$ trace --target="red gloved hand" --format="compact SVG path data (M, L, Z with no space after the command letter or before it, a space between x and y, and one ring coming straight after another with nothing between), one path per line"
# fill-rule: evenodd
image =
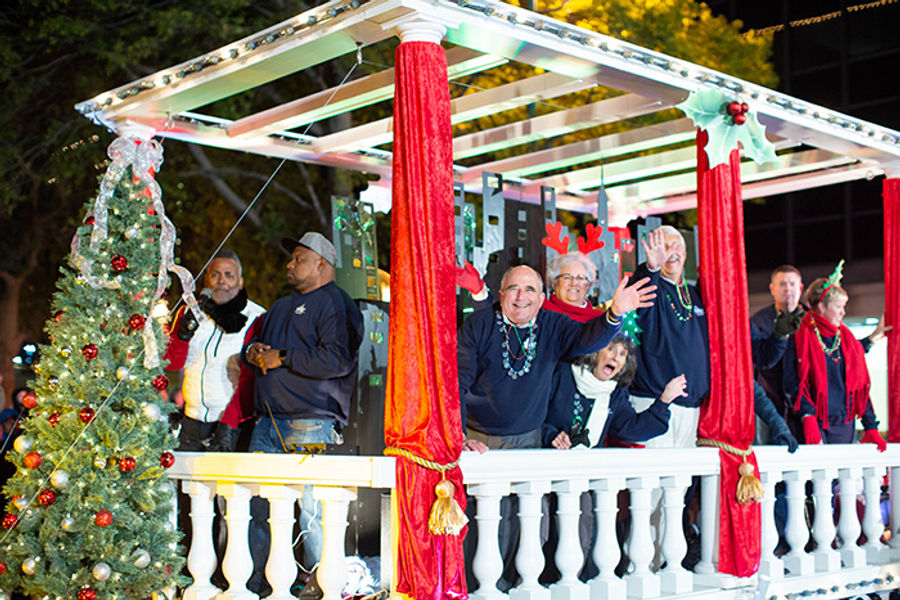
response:
M474 295L479 294L484 288L484 282L477 271L471 263L466 261L463 267L456 267L456 285L467 290Z
M805 444L821 444L822 440L816 417L813 415L806 415L801 420L804 432L805 440Z
M861 439L861 443L872 443L876 444L880 452L884 452L887 446L887 442L882 437L876 429L867 429Z

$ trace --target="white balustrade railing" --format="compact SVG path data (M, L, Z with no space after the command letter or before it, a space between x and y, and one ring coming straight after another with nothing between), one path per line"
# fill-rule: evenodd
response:
M606 598L761 598L841 598L900 588L900 445L880 454L872 444L802 447L792 456L782 447L755 447L765 494L762 503L760 575L742 580L718 573L719 451L708 448L670 450L612 449L589 451L523 450L464 454L461 461L478 542L469 559L475 580L469 586L473 600L582 600ZM381 457L179 453L170 474L189 498L188 515L192 530L187 567L194 581L183 593L190 600L227 599L256 600L246 586L253 569L248 536L251 498L260 497L269 500L271 535L266 573L274 600L290 600L297 572L294 549L295 508L305 492L320 502L324 543L316 577L326 600L339 600L347 577L344 546L349 507L360 488L394 489L394 458ZM680 564L688 549L682 526L685 493L695 477L700 479L700 562L689 572ZM382 581L392 582L392 557L384 554L396 536L393 518L382 518ZM228 584L222 591L210 579L217 568L213 527L227 527L227 543L220 568ZM502 507L517 504L518 540L500 540ZM618 495L627 489L630 517L624 547L619 544L616 527L621 518ZM890 474L890 527L882 521L882 481ZM555 519L556 545L545 555L547 519ZM594 563L596 575L588 579L580 572L587 559ZM560 573L554 582L540 580L548 565ZM214 525L216 495L224 509L223 521ZM775 522L776 504L787 519L781 532ZM497 582L514 567L517 577L506 585ZM556 513L548 516L548 494L555 494ZM506 566L501 550L518 547ZM624 553L629 567L616 574Z

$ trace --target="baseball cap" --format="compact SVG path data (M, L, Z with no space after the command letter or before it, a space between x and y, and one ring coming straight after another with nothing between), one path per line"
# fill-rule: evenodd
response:
M305 232L302 237L297 240L286 237L282 238L281 243L282 248L290 254L298 246L302 246L317 253L334 267L336 260L336 250L330 241L320 233L316 232Z

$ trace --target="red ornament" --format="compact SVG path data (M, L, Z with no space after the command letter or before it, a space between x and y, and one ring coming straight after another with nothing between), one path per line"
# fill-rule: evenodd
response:
M56 498L56 494L53 490L49 489L44 489L39 493L38 498L38 502L43 506L47 506L51 505L55 502Z
M129 325L133 331L137 331L143 329L144 325L145 327L146 318L139 314L133 314L129 319Z
M78 591L77 596L77 600L96 600L97 596L96 592L88 586L85 586Z
M175 459L174 455L170 452L166 451L161 454L159 459L160 465L164 468L168 468L174 465Z
M60 414L58 413L53 413L48 417L48 421L52 426L56 426L59 423L60 419Z
M90 360L96 358L98 354L98 349L93 343L89 343L82 347L82 353L85 359Z
M10 529L15 526L17 520L17 516L13 514L6 512L2 520L2 526L6 529Z
M65 310L60 310L56 312L55 312L53 316L54 321L58 323L62 321L62 318L65 312Z
M119 461L118 465L120 470L124 473L132 471L136 466L136 460L132 457L124 457Z
M112 513L109 511L104 509L99 511L95 514L95 522L98 526L103 527L107 527L112 523L113 519Z
M88 424L93 420L94 416L94 410L89 407L85 407L80 409L78 414L79 418L84 424Z
M121 272L127 269L128 264L127 259L122 255L118 254L111 257L111 265L114 271Z
M1 575L6 572L7 568L7 566L5 562L0 562L0 575Z
M25 466L30 469L36 469L41 465L43 460L41 455L37 451L33 451L26 454L23 460Z
M29 391L24 394L22 398L22 404L24 408L29 409L34 409L37 405L37 398L34 392Z
M741 110L741 104L735 101L732 101L727 104L726 108L726 112L730 115L734 116L735 115L740 114Z
M95 219L93 216L89 216L84 220L84 224L91 226L95 224Z
M733 121L735 125L742 125L747 122L747 118L746 114L740 113L735 115L734 114Z
M749 110L749 105L746 103L741 103L740 107L740 111L742 114L746 114Z
M162 391L166 389L168 385L168 381L167 377L163 375L160 375L153 379L152 384L155 389Z

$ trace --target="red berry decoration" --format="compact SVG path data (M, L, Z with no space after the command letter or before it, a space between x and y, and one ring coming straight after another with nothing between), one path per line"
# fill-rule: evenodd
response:
M153 379L152 384L155 389L162 391L166 389L168 385L168 381L167 377L163 375L160 375Z
M118 465L120 470L124 473L132 471L136 466L136 460L132 457L124 457L119 461Z
M735 125L742 125L747 122L747 117L744 113L740 113L735 115L734 114L733 121Z
M2 520L2 526L6 529L10 529L15 526L17 520L17 516L13 514L6 512Z
M85 586L78 591L77 596L77 600L96 600L97 595L95 591L89 587Z
M750 106L746 103L741 103L740 107L740 111L742 114L746 114L749 110Z
M60 414L58 413L53 413L48 417L48 421L52 426L56 426L59 423L60 419Z
M112 513L109 511L104 509L99 511L95 514L95 522L98 526L103 527L107 527L112 523L113 519Z
M37 398L34 392L29 391L24 394L21 401L24 408L29 409L34 409L37 405Z
M84 224L91 226L95 224L95 219L93 216L89 216L84 220Z
M93 420L94 416L94 410L89 407L85 407L80 409L78 414L79 418L84 424L88 424Z
M111 257L111 265L114 271L119 272L125 271L128 266L127 259L122 255L118 254Z
M7 568L7 566L5 562L0 562L0 575L1 575L6 572Z
M58 323L61 322L65 312L64 310L60 310L55 313L54 313L53 317L54 321Z
M43 506L50 506L55 502L56 498L56 494L53 490L49 489L44 489L39 493L38 498L38 502Z
M36 469L41 465L43 460L41 455L37 451L33 451L26 454L23 460L25 466L30 469Z
M726 111L728 114L733 116L739 114L741 111L741 104L735 101L730 101L726 107Z
M98 354L98 349L93 343L89 343L82 347L82 353L85 359L90 360L96 358Z
M145 325L145 317L139 314L135 314L130 317L129 321L129 325L132 330L137 331L142 329Z
M168 468L174 465L175 459L174 455L170 452L166 451L161 454L159 459L160 465L164 468Z

